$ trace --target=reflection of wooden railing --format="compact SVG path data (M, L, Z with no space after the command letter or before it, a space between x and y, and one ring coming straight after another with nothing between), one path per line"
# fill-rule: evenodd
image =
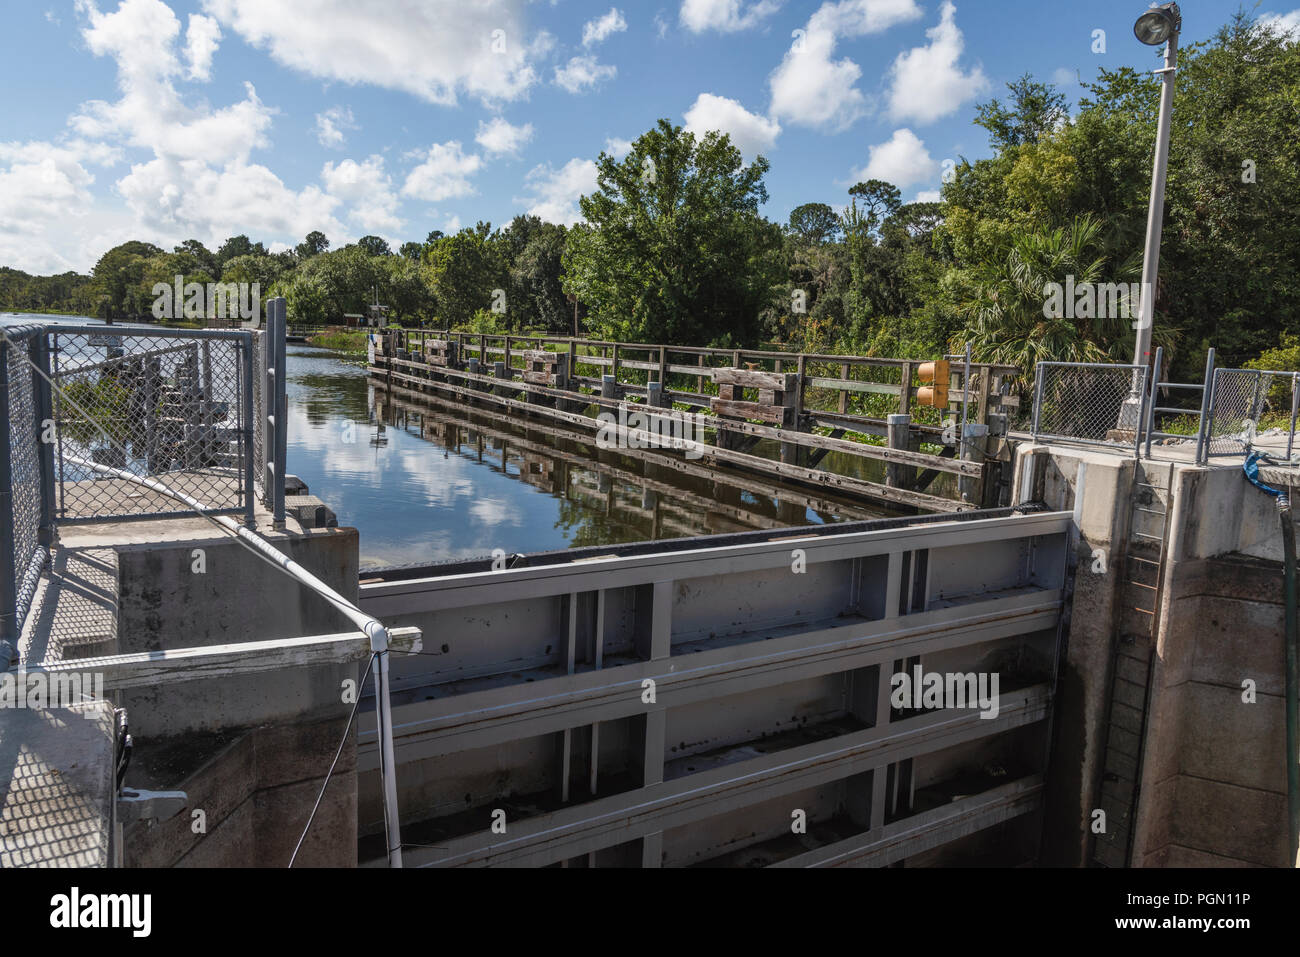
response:
M1001 470L1006 461L1002 408L1019 404L1010 389L1017 370L1009 366L972 364L969 390L961 366L954 369L949 404L958 408L969 398L966 420L983 428L979 441L967 441L965 458L958 458L957 415L941 423L939 410L916 407L913 377L919 362L848 356L828 356L414 330L388 329L381 334L371 369L394 384L452 394L553 417L565 423L594 425L588 409L614 413L656 408L705 413L704 422L718 437L704 456L712 461L927 509L991 506L1001 498ZM888 464L883 484L821 471L817 467L832 452ZM957 475L959 502L925 493L938 475ZM780 462L748 453L763 439L776 441ZM868 413L850 409L850 395L883 396ZM927 413L930 421L913 423L911 415L895 408ZM921 451L922 443L943 446L939 455ZM820 374L832 362L840 371ZM882 437L888 445L871 444Z

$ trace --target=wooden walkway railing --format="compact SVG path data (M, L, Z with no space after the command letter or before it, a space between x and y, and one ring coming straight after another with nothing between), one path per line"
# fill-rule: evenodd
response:
M428 382L472 400L479 395L520 411L556 414L572 425L592 406L617 414L620 409L673 408L708 414L707 424L719 437L707 456L714 461L820 485L829 485L924 509L995 506L1001 496L1007 418L1018 408L1017 367L972 363L968 384L963 363L952 363L948 410L917 405L919 360L621 343L578 339L391 329L381 331L370 370L397 384L423 390ZM816 468L833 451L888 464L883 485L835 475ZM959 477L956 497L928 495L925 490L943 473ZM780 462L747 454L763 438L779 442ZM965 400L968 435L977 438L961 444L958 431ZM883 446L844 438L854 434L887 441ZM922 443L943 447L940 455L921 452Z

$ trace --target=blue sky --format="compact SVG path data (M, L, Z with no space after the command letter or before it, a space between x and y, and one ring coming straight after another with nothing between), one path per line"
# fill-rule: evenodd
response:
M279 248L321 228L336 247L371 232L395 243L487 220L500 225L522 211L572 223L578 196L592 189L598 152L621 149L662 116L696 129L726 128L749 157L760 152L770 160L768 217L783 220L801 202L842 204L848 185L870 174L896 182L908 201L937 191L946 161L987 155L985 132L972 124L975 108L1024 72L1058 82L1072 101L1100 67L1157 67L1157 52L1135 41L1131 24L1147 4L1125 0L832 0L679 0L643 3L578 0L87 0L38 2L6 5L0 80L8 94L0 127L0 263L35 272L88 270L105 248L134 237L169 247L190 237L212 244L240 232ZM1241 6L1240 0L1198 0L1183 4L1185 40L1205 40ZM1298 0L1266 0L1245 9L1300 27Z

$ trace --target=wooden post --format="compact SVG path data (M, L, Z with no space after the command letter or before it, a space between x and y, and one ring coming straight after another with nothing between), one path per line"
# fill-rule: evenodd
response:
M665 398L668 387L667 380L667 350L666 346L659 346L659 382L661 387L665 392Z
M504 361L505 365L508 370L512 369L511 348L511 336L506 335L504 339ZM513 377L513 372L511 372L511 377Z
M848 390L841 389L839 395L839 414L847 414L848 408ZM841 377L844 381L849 379L850 367L848 363L841 363Z
M910 431L911 417L906 414L891 414L888 418L888 448L908 451L910 446ZM909 488L914 485L915 468L889 463L886 468L886 484L891 487L900 488Z
M910 361L903 364L901 376L901 390L899 412L903 415L910 415L910 410L912 394L912 386L914 366Z
M619 363L619 345L615 342L612 346L612 358L611 373L617 382L618 377Z
M700 375L695 378L697 378L697 394L704 394L704 375ZM702 368L705 366L705 357L703 353L700 353L697 358L697 365Z

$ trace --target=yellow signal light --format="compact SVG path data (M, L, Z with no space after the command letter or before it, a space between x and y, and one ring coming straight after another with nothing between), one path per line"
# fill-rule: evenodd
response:
M918 377L924 385L917 390L916 399L918 405L946 409L949 404L950 363L944 359L938 361L923 363L918 370Z

